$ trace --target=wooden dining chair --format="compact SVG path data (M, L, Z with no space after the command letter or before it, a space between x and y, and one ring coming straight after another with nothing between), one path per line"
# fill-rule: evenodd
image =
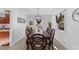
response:
M52 29L51 41L51 44L53 50L53 42L55 35L55 29Z
M48 50L50 50L51 46L53 50L53 41L55 34L55 29L53 29L52 28L51 33L50 35L45 37L45 45ZM47 46L48 46L48 47L47 48Z
M31 39L31 46L32 50L44 50L45 48L45 44L44 35L40 34L33 34L31 37L32 41Z
M33 32L33 30L30 26L30 28L26 27L25 31L26 37L26 45L27 45L26 49L29 50L30 49L30 45L29 47L31 40L31 36Z

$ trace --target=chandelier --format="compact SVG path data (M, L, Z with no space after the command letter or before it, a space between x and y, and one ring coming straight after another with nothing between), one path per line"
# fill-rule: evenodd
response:
M38 24L41 22L42 18L39 14L39 8L37 8L38 12L37 17L36 15L36 20Z

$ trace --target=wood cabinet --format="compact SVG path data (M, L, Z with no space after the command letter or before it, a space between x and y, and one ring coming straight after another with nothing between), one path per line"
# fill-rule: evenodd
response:
M5 14L5 17L0 17L0 24L9 24L10 22L10 15L9 14Z
M9 31L0 31L0 44L3 46L9 46L8 43L9 45L9 40L10 34L9 36Z
M1 46L9 46L10 33L10 27L7 27L8 24L10 24L10 11L8 10L5 11L5 16L4 17L0 17L0 24L2 27L0 29L0 42ZM6 25L3 25L4 24Z

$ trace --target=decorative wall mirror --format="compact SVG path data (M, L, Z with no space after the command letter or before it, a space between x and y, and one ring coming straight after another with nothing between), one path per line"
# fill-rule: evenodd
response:
M78 24L79 22L79 8L78 8L74 10L72 14L72 16L73 20L77 22Z

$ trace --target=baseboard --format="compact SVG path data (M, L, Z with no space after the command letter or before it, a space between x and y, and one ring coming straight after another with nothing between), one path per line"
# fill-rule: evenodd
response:
M56 40L61 44L68 50L68 47L64 44L65 43L60 40L57 40L55 37L55 41Z
M22 37L14 42L15 43L10 44L10 47L13 46L23 38L25 36L20 36Z

